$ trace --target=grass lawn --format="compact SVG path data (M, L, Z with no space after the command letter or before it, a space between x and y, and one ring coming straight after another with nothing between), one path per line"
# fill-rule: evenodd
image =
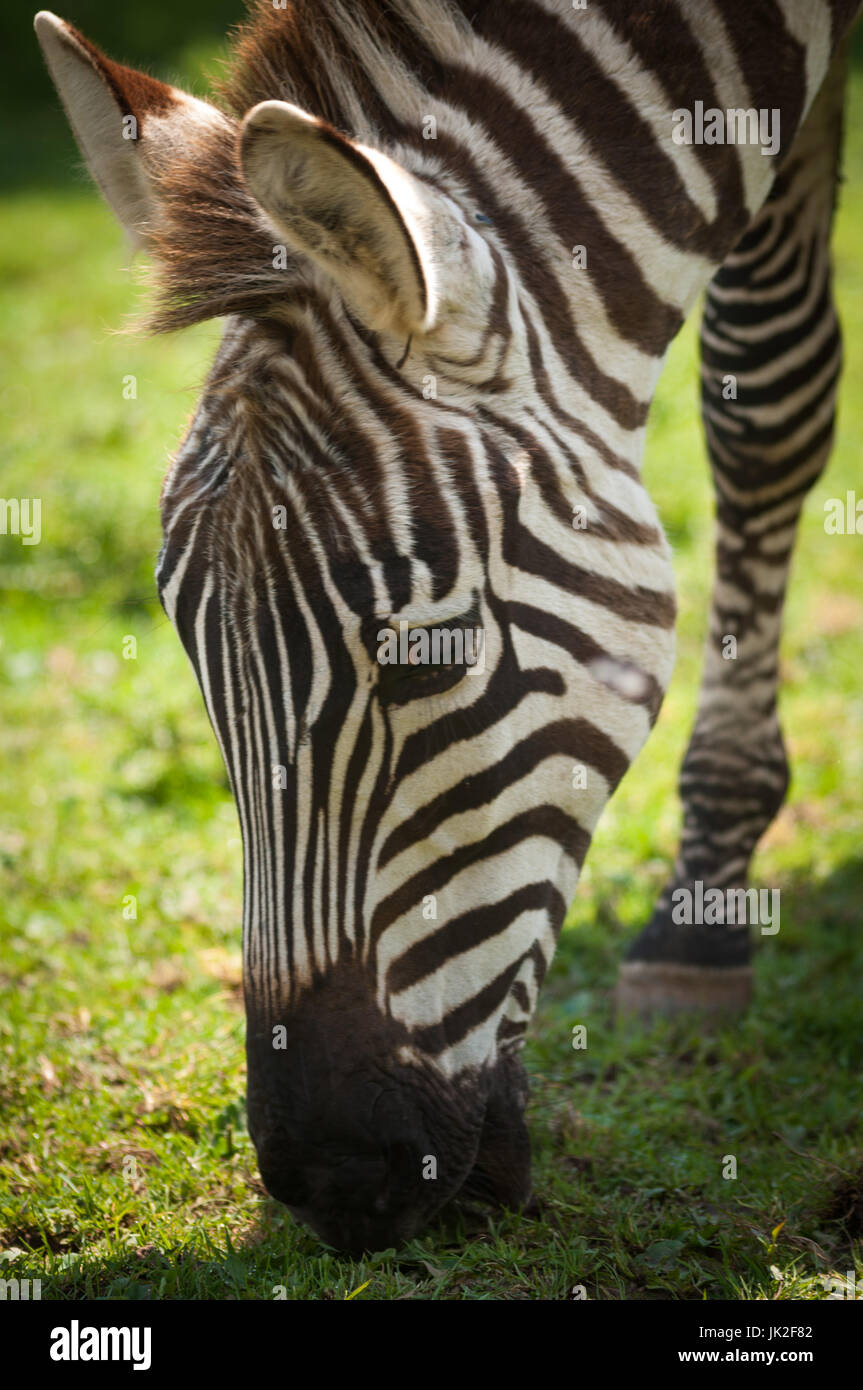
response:
M42 498L42 544L0 536L2 778L0 782L0 1275L41 1278L43 1298L268 1298L567 1299L578 1284L590 1299L824 1299L824 1276L863 1275L863 1169L861 1107L863 612L860 538L825 535L823 501L863 485L863 68L856 68L837 247L837 278L848 356L833 466L807 502L787 620L782 713L795 773L789 802L759 848L754 881L782 889L781 933L760 939L757 1008L734 1026L708 1031L683 1022L623 1030L614 1026L608 997L625 944L646 920L674 850L679 816L674 784L694 710L711 575L712 500L697 414L696 334L690 324L674 345L650 420L647 475L674 546L681 609L678 668L656 732L603 818L528 1043L536 1201L526 1216L457 1210L403 1250L352 1263L328 1250L263 1194L244 1120L244 1026L240 982L241 853L237 818L191 669L156 600L152 573L159 542L157 498L166 460L192 407L217 336L212 326L156 342L117 333L137 297L113 220L83 181L20 182L0 221L0 400L3 410L1 495ZM573 1025L588 1027L588 1049L572 1049Z

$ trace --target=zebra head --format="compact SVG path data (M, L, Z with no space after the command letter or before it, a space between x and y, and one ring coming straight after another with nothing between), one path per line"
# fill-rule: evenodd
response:
M555 305L539 302L525 249L488 222L465 161L440 159L432 142L356 140L289 102L264 100L237 120L106 60L59 20L42 18L43 46L92 169L124 221L160 260L170 296L165 323L226 314L224 337L195 415L164 484L159 593L193 664L225 761L242 825L245 871L243 926L249 1125L266 1188L331 1243L351 1251L401 1242L459 1191L517 1206L530 1192L521 1046L597 817L654 722L671 667L673 608L668 550L635 466L642 431L624 432L554 344ZM123 144L119 116L133 112L138 137Z

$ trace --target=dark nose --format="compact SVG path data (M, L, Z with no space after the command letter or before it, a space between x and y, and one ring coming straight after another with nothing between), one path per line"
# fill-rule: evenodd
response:
M530 1146L524 1119L527 1084L520 1058L507 1053L481 1073L449 1078L368 1001L368 994L351 1010L346 1009L346 990L335 994L325 984L292 1010L284 1025L257 1024L251 1015L247 1035L249 1132L256 1147L261 1175L268 1192L327 1243L351 1255L397 1247L426 1226L433 1216L463 1188L470 1197L508 1206L521 1206L530 1192ZM272 1047L273 1033L279 1035L281 1046Z
M348 1251L377 1250L400 1244L426 1222L462 1185L473 1163L481 1124L481 1112L464 1131L422 1086L415 1073L409 1077L394 1072L382 1084L379 1068L358 1065L345 1086L330 1072L321 1076L318 1094L300 1100L285 1074L279 1087L269 1086L265 1097L257 1090L254 1102L250 1075L249 1129L256 1147L260 1172L267 1190L328 1243Z
M406 1030L379 1010L372 981L361 967L342 962L278 1018L260 1018L249 1008L247 1036L249 1130L257 1151L260 1171L267 1190L330 1244L345 1250L382 1249L399 1244L423 1224L461 1187L475 1160L486 1104L486 1084L474 1078L454 1083L426 1054L419 1054Z
M295 1217L311 1227L322 1240L352 1255L398 1246L410 1237L438 1204L434 1193L424 1189L421 1157L410 1143L389 1145L386 1150L342 1158L305 1154L295 1145L276 1144L263 1145L258 1149L260 1173L269 1193L289 1207Z

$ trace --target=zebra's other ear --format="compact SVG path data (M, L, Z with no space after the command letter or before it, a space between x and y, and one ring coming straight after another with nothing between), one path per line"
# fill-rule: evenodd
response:
M245 179L254 200L289 246L321 266L370 328L413 333L430 332L439 318L448 248L458 247L466 241L457 213L448 201L383 153L352 141L319 119L283 101L266 101L254 107L246 116L241 130L240 157Z
M158 211L152 176L176 148L187 145L199 127L227 121L215 108L149 76L111 61L70 25L50 12L40 11L33 22L44 57L80 149L97 184L136 245L146 245L147 231Z

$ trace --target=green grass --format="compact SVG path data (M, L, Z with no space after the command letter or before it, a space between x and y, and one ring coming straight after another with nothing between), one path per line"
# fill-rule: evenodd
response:
M694 327L675 343L651 418L647 475L675 548L681 611L679 665L655 735L605 814L527 1048L537 1201L525 1216L456 1211L403 1250L352 1263L329 1251L263 1194L243 1118L244 1072L240 967L241 863L236 815L190 668L155 599L152 570L159 543L157 496L166 458L193 403L216 339L211 327L155 343L116 334L136 298L117 231L94 195L75 181L10 197L0 224L4 496L42 496L44 537L38 548L0 537L4 617L0 662L0 861L3 932L0 1032L0 1241L4 1276L41 1277L43 1298L271 1298L278 1285L292 1298L561 1299L581 1284L590 1299L824 1298L823 1275L863 1274L859 990L863 961L860 779L863 744L863 621L859 539L824 535L823 499L858 489L863 411L863 70L856 70L836 269L848 352L838 443L831 468L806 505L784 645L783 718L795 770L790 800L758 851L755 880L782 888L782 930L758 951L758 1005L745 1020L713 1032L680 1022L622 1031L613 1026L608 995L626 942L646 920L673 853L679 818L674 782L693 714L710 587L712 502L698 421ZM572 1050L573 1024L588 1027L587 1050ZM737 1158L737 1179L722 1177L726 1155ZM123 398L124 377L136 377L137 399ZM126 637L137 639L137 657L123 659Z

